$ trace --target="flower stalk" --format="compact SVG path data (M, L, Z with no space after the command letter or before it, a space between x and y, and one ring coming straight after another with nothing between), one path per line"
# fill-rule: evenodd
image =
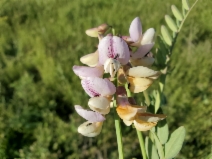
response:
M120 119L117 114L115 110L117 106L116 101L117 100L114 100L113 105L114 116L115 126L116 131L117 143L118 147L119 159L124 159L123 149L122 138L122 134L121 130Z
M143 136L141 131L136 130L139 141L140 146L142 154L143 159L147 159L146 154L144 141Z

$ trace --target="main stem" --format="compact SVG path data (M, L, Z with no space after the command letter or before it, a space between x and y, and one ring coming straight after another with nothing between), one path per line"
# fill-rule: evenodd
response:
M114 104L113 110L114 112L115 128L116 130L117 143L118 147L119 159L124 159L123 149L122 138L121 128L119 116L118 118L117 114L115 110L116 108L116 101L115 99L113 104Z
M135 131L137 131L137 135L139 139L139 142L142 154L143 159L147 159L146 154L144 142L142 132L137 130Z

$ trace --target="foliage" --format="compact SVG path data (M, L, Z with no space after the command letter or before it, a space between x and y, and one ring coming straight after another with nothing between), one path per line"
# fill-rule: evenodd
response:
M91 47L94 39L81 35L87 29L98 25L104 22L108 22L116 28L120 28L117 32L128 34L127 28L134 17L139 16L145 25L143 29L154 26L159 34L160 26L165 23L163 15L171 12L170 6L175 3L179 10L181 1L140 1L136 0L128 2L122 0L112 1L88 1L47 0L43 1L39 0L22 1L14 0L2 0L0 3L1 7L0 16L0 95L0 153L1 157L13 158L17 157L50 159L65 158L117 158L115 133L112 116L108 118L99 137L94 139L81 137L76 131L78 125L82 122L73 110L73 103L86 106L87 97L83 92L77 76L73 76L72 67L82 55L91 52L96 46ZM210 139L212 103L212 83L211 42L212 37L210 16L211 12L210 8L212 1L200 1L189 16L176 43L170 63L171 71L167 78L165 93L163 110L168 116L169 129L172 133L177 127L184 125L186 130L186 142L177 158L203 158L210 155ZM135 157L140 158L137 139L135 137L135 132L130 128L126 128L123 133L124 150L127 158Z

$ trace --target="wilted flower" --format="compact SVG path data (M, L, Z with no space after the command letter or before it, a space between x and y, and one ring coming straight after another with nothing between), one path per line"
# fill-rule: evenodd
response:
M100 114L100 113L92 111L89 111L84 109L80 106L79 105L75 105L75 109L77 113L85 119L89 121L87 121L85 122L78 127L78 132L85 136L90 137L94 137L98 135L101 131L103 122L105 119L105 117Z
M158 121L164 119L166 116L162 114L155 114L147 113L146 111L147 107L145 106L132 105L128 102L128 98L126 97L118 97L118 105L116 111L120 118L124 120L122 121L128 126L132 125L133 122L135 127L135 128L140 131L145 131L149 130L156 125Z
M92 122L88 121L86 122L85 122L78 127L78 132L85 136L90 137L94 137L100 134L102 128L103 122Z
M134 93L138 93L143 91L147 89L153 82L153 79L155 79L159 77L160 73L159 71L155 71L150 69L146 67L141 66L137 66L137 67L130 68L126 73L128 75L127 77L129 84L130 82L130 88L129 86L130 91Z

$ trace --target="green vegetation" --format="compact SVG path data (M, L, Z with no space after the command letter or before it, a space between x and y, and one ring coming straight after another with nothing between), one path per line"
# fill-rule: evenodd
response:
M114 27L117 33L128 35L129 26L134 17L140 16L144 30L153 26L160 35L160 26L166 23L164 17L165 13L171 15L171 5L175 4L179 9L182 1L176 0L162 1L145 0L141 1L137 0L128 1L124 0L109 0L105 1L97 0L84 0L80 1L66 0L0 0L0 22L0 146L0 158L7 158L52 159L65 158L69 159L84 158L88 159L101 158L116 159L118 155L113 117L109 115L103 126L102 134L95 138L86 138L77 133L77 127L84 121L74 111L74 104L79 104L86 107L88 98L81 86L78 77L73 74L72 66L80 64L79 60L81 56L95 51L97 39L86 36L85 30L106 22ZM212 61L211 46L212 32L211 9L212 1L199 0L187 19L177 40L172 56L170 73L167 77L163 110L167 117L170 132L182 125L186 127L186 139L178 158L180 159L195 158L199 159L210 158L212 119ZM124 153L126 158L141 158L139 145L135 130L130 127L124 127L123 134ZM190 5L195 1L190 0Z

